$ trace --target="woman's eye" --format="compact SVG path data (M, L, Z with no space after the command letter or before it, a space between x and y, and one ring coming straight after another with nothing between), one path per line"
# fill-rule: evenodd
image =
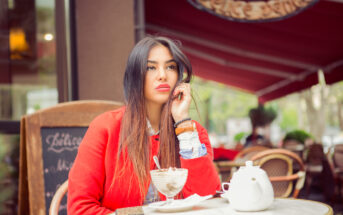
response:
M153 66L147 66L147 71L154 70L155 70L155 67Z
M166 69L172 70L176 70L177 69L176 65L170 65L166 67L168 68Z

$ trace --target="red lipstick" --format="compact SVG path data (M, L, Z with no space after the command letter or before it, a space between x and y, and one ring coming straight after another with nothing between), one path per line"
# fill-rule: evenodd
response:
M160 92L169 92L170 90L170 86L167 84L162 84L158 85L155 89Z

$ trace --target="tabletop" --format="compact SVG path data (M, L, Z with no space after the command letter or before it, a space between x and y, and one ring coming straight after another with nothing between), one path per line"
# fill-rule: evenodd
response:
M264 211L254 212L238 212L232 209L230 205L226 199L222 198L214 198L202 202L193 207L191 210L180 212L174 212L171 214L176 215L222 215L220 214L234 215L291 215L289 214L296 215L333 215L333 210L329 205L319 202L310 200L287 198L276 198L273 203L271 207ZM146 206L138 207L132 208L132 213L130 213L130 210L126 209L125 214L133 214L156 215L165 215L169 213L163 212L159 212ZM118 210L117 215L124 214L119 211Z

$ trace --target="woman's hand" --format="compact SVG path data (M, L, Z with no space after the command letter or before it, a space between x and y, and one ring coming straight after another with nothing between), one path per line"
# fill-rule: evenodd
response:
M173 97L174 99L172 103L171 112L175 122L177 122L181 120L189 117L189 111L191 100L191 88L189 83L181 83L180 85L176 87L173 93ZM180 96L181 93L181 98Z

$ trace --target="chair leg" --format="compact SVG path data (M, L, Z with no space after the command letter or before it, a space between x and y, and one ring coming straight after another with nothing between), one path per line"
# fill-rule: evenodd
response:
M339 178L337 179L338 191L338 201L341 202L343 201L342 190L342 185L343 179Z
M308 172L306 175L306 192L305 194L307 198L309 196L312 183L312 177L310 173Z
M297 189L295 189L293 193L293 198L297 198L299 194L299 190Z

